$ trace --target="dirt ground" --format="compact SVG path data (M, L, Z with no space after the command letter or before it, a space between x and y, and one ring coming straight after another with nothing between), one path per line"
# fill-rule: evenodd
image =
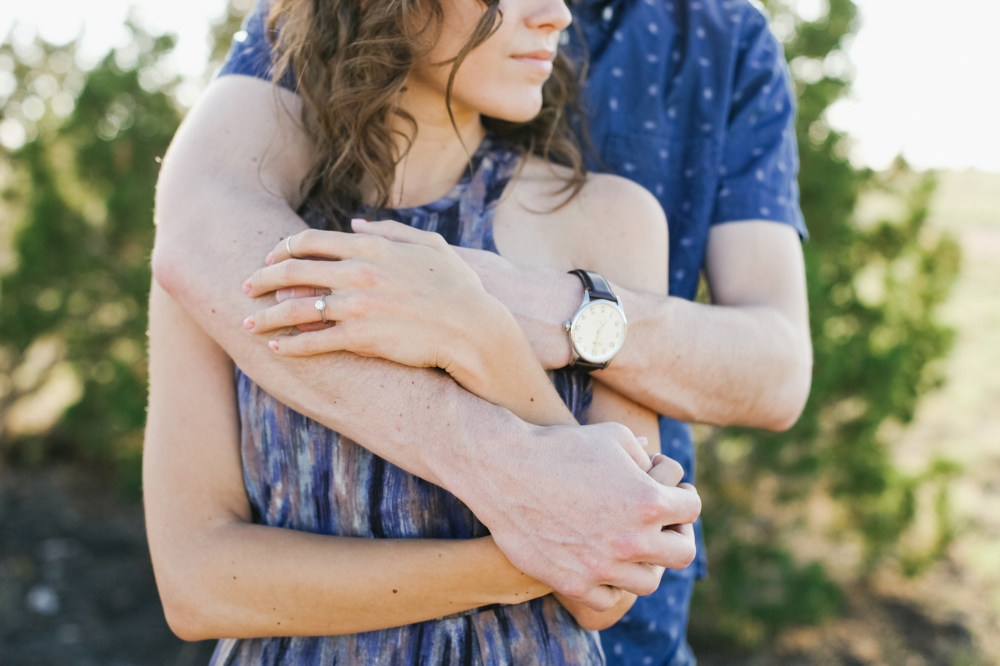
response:
M849 608L845 616L818 627L801 628L785 631L767 650L755 655L724 653L714 653L710 650L696 650L699 666L983 666L997 663L982 652L968 624L968 618L960 614L939 613L910 595L898 596L886 590L856 588L849 591Z
M145 538L141 507L118 500L103 480L70 469L0 473L0 666L191 666L208 664L212 643L186 644L173 637L166 625L155 586ZM752 655L713 653L709 646L701 646L698 662L704 666L969 666L989 663L976 652L974 637L960 615L935 616L916 602L886 591L850 590L850 610L844 618L818 628L797 629L781 636L768 652Z
M0 666L190 666L207 664L213 648L211 644L184 644L170 633L161 608L146 544L141 506L119 502L103 480L66 469L32 473L0 472Z

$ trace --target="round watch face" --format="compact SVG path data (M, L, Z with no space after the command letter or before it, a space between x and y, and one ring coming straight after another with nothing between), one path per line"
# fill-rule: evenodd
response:
M572 323L570 330L571 340L578 356L591 363L602 363L613 358L621 348L626 336L627 325L624 316L618 307L606 300L597 300L590 303L577 314Z

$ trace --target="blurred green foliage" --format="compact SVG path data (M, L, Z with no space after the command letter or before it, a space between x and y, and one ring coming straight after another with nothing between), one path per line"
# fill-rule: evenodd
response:
M696 641L752 647L788 624L814 623L839 611L840 589L828 573L831 558L849 560L851 575L864 575L892 557L905 573L916 574L944 553L954 532L949 527L947 481L957 470L941 461L915 477L901 473L893 463L890 448L897 430L912 418L919 397L939 383L935 362L946 354L952 337L934 318L958 270L958 246L924 227L934 176L912 173L902 161L884 175L853 167L847 158L851 140L827 126L825 112L849 90L853 71L842 49L858 25L852 0L829 0L829 9L810 22L797 15L791 2L768 1L774 29L784 43L798 91L802 205L813 238L805 245L815 358L813 392L800 422L786 434L722 428L705 433L699 448L700 480L712 576L698 586L691 630ZM0 211L0 238L11 233L14 263L0 281L0 450L8 462L35 464L62 458L116 467L125 489L136 492L145 404L145 335L154 188L158 164L183 114L170 95L177 82L160 64L171 39L153 38L133 25L133 42L85 72L75 65L74 45L56 48L42 43L0 47L0 94L8 71L17 83L0 99ZM250 2L235 0L213 30L212 68L218 65ZM929 489L938 529L931 543L902 547L916 517L919 497ZM901 213L884 220L860 220L855 214L860 196L875 192L895 199ZM795 545L801 535L830 544L824 559Z
M947 481L956 473L954 466L939 461L919 476L904 475L893 462L891 447L897 432L912 419L920 396L941 383L937 362L949 350L953 333L938 323L935 315L958 273L958 244L924 226L935 185L934 174L914 174L901 159L886 174L853 167L848 159L850 139L827 125L826 110L849 91L853 72L843 49L858 27L857 10L852 0L829 0L827 11L807 22L797 15L793 1L766 1L775 32L783 42L800 100L796 128L800 148L802 208L812 237L805 247L815 362L811 396L799 423L786 433L765 433L743 429L718 429L705 433L699 449L699 487L705 501L704 520L712 577L698 586L692 619L693 638L703 643L723 641L751 648L787 624L814 623L837 612L842 602L838 587L826 572L833 564L839 579L869 575L880 564L893 560L909 575L942 557L954 532L949 523ZM937 534L929 545L905 539L915 522L920 492L932 493ZM892 198L899 213L888 219L864 220L855 215L861 196ZM807 537L808 548L795 547Z
M14 221L11 241L17 263L0 281L0 342L9 375L0 407L5 408L1 445L7 459L29 464L63 458L117 466L123 483L136 493L146 398L145 330L150 271L149 256L153 238L153 197L159 162L178 126L181 115L168 91L176 82L159 61L174 46L171 37L153 38L132 24L132 44L112 52L88 72L78 69L74 44L59 48L38 41L0 48L3 66L10 65L17 84L3 105L4 207Z

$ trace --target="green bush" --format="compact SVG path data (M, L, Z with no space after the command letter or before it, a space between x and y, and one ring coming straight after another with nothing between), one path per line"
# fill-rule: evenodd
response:
M956 470L943 462L912 478L895 469L889 450L895 432L912 418L919 397L939 383L935 362L946 354L952 337L934 318L956 274L959 260L956 244L924 227L934 176L914 174L902 161L884 175L853 167L848 160L849 139L826 125L825 111L850 88L851 70L841 48L857 27L852 0L830 0L828 13L813 22L802 22L787 3L768 3L792 67L798 92L802 203L812 239L805 245L815 360L812 394L800 422L785 434L733 429L708 431L699 445L700 479L712 576L698 586L691 626L695 639L754 646L789 624L814 623L837 612L842 596L821 560L793 547L797 537L825 541L854 558L853 575L863 575L890 557L907 573L916 574L944 553L949 543L947 481ZM157 61L172 45L168 38L155 39L133 26L134 42L84 73L73 64L73 46L0 47L0 69L11 63L19 88L0 105L0 116L26 127L28 141L21 149L0 153L1 206L17 263L0 280L0 451L7 460L33 465L60 458L118 468L123 487L136 493L146 394L145 335L154 188L159 162L181 116L169 93L177 81L163 75ZM939 536L921 552L901 548L899 541L914 520L919 492L935 492ZM894 200L901 213L872 221L855 216L860 197L874 194ZM214 30L217 62L247 3L235 3ZM54 112L67 109L62 91L75 103L66 119Z
M959 253L955 242L924 227L935 182L933 174L914 174L901 159L886 174L853 167L847 158L851 139L829 127L824 113L849 90L852 73L841 49L858 25L852 0L830 0L828 13L809 23L795 15L792 3L767 2L791 67L799 101L796 129L800 148L802 208L812 237L804 246L815 360L811 397L798 424L783 434L733 428L705 432L699 447L699 486L705 502L704 519L712 576L697 588L692 624L695 640L717 644L720 639L750 648L788 624L812 624L835 613L842 600L821 562L840 564L840 576L866 576L889 557L912 575L944 554L952 534L948 520L947 482L956 470L943 462L912 478L897 470L891 457L894 432L911 420L920 397L941 382L934 362L946 355L953 336L935 317L958 271ZM901 536L914 524L918 491L937 492L938 539L923 553L901 548ZM890 200L898 214L872 221L855 214L862 196ZM792 544L803 536L830 546L826 559L797 553Z
M73 43L60 49L41 43L0 48L20 85L2 107L4 120L21 124L29 139L22 147L1 155L7 175L3 203L14 221L11 231L16 264L0 281L0 341L11 377L0 403L4 417L0 444L7 459L29 464L64 458L119 468L124 486L136 493L146 404L146 306L151 276L149 258L153 237L153 197L159 162L179 124L180 113L168 92L175 80L160 73L159 59L174 46L170 37L153 38L133 25L131 46L111 53L87 73L76 67Z

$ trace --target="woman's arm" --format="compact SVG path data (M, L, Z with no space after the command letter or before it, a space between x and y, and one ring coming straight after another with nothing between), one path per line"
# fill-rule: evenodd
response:
M280 355L301 356L337 350L388 360L412 367L436 367L445 370L465 389L483 399L507 409L526 422L540 426L577 424L553 387L518 323L505 306L485 292L477 275L439 235L395 222L353 221L354 233L312 230L297 234L277 244L266 258L267 266L255 272L243 286L249 297L262 297L280 289L313 286L326 293L324 315L337 325L321 326L319 311L315 310L316 296L292 299L259 311L245 321L245 326L254 333L271 336L270 348ZM304 323L312 324L297 335L277 335L281 328ZM387 298L400 307L386 308L381 303Z
M146 522L154 567L168 622L177 635L189 640L224 637L256 637L282 635L325 635L360 632L426 620L491 603L516 603L546 594L550 589L514 568L489 538L464 541L355 539L324 536L252 524L248 499L243 485L237 408L231 360L155 282L150 304L150 398L143 473Z

